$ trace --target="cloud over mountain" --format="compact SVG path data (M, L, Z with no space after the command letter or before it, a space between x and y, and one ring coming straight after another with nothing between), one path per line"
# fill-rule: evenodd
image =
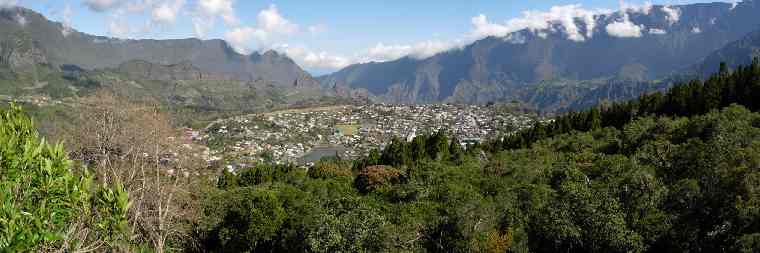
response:
M275 39L294 35L299 32L299 26L293 23L282 15L281 15L275 4L271 4L267 9L261 10L257 16L257 24L254 26L242 26L236 27L225 33L225 37L239 53L248 53L252 50L250 43L255 41L259 48L266 47L270 47L275 41Z
M552 6L549 11L544 12L538 11L529 11L523 12L522 17L512 19L503 23L493 23L489 22L486 16L482 14L472 18L473 31L468 35L475 40L490 36L503 37L511 33L526 29L535 33L556 32L563 33L569 40L580 42L592 37L595 29L597 17L602 14L609 13L609 10L589 10L584 8L579 3L574 5Z
M175 23L179 12L185 4L185 0L168 0L160 3L155 6L152 11L152 18L154 22L162 24L171 24Z
M314 52L304 47L292 46L285 44L274 46L275 50L283 52L288 56L292 58L302 66L310 69L327 70L339 69L347 66L353 63L349 59L341 56L333 55L323 51L321 52Z
M193 27L195 33L197 37L205 38L210 29L212 29L215 24L217 19L221 18L227 26L235 26L239 24L239 20L234 10L233 5L234 4L232 0L198 0L192 19Z
M679 8L678 10L678 7L667 6L663 6L665 7L662 7L662 11L663 11L667 14L667 18L668 22L672 25L676 23L680 20L681 12Z
M647 1L640 5L632 4L628 3L623 0L619 0L620 10L625 13L640 13L645 15L649 15L651 12L654 6L651 1Z
M398 44L394 45L387 45L380 43L373 47L368 49L367 51L360 60L365 62L372 61L383 61L394 60L406 56L420 59L429 57L446 50L448 50L456 46L456 43L447 42L436 40L430 40L410 45L402 45Z
M62 22L63 28L62 26L61 32L64 37L66 37L73 31L71 22L72 10L69 4L66 4L63 10L60 11L60 14Z
M663 35L667 34L667 31L663 30L664 29L651 28L648 30L649 34L659 35Z
M616 37L625 38L637 38L642 36L642 31L645 27L642 25L637 25L632 22L629 17L628 14L624 14L622 20L623 21L616 21L607 25L605 29L609 35Z

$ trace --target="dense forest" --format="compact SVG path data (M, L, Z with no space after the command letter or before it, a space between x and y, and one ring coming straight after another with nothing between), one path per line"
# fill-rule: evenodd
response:
M158 158L166 145L162 124L143 126L143 122L163 122L159 112L127 110L129 106L108 98L91 104L107 104L81 117L82 135L67 134L68 159L60 146L53 148L35 134L30 120L18 108L2 111L0 126L0 191L0 247L18 251L77 251L83 248L119 252L575 252L760 252L760 112L760 70L758 59L751 65L729 70L725 67L707 80L676 85L668 92L643 95L640 99L568 114L490 143L463 147L443 131L414 138L410 143L399 139L359 160L323 159L307 170L291 165L262 164L235 174L224 172L199 181L157 172L159 167L194 171L192 158L168 162ZM85 126L100 116L107 123ZM127 127L109 131L114 125ZM157 129L147 132L129 129Z
M605 127L612 127L619 128L639 117L651 115L672 117L701 115L711 111L728 106L735 103L754 111L760 110L760 80L760 59L755 58L750 66L740 66L731 73L725 63L720 64L719 73L711 76L705 81L693 80L685 84L677 84L664 94L660 92L642 95L639 99L622 103L616 103L609 106L601 106L584 111L568 113L556 118L552 123L537 123L534 127L489 144L492 151L498 150L524 148L539 140L558 135L575 131L588 131Z

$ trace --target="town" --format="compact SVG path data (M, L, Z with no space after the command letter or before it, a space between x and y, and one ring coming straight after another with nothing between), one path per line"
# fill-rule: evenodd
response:
M259 162L292 163L308 166L323 157L336 156L347 159L352 159L365 155L373 149L383 149L394 137L410 141L417 135L445 131L452 135L464 146L469 143L476 143L503 136L512 132L529 127L539 118L535 115L518 112L497 106L459 105L440 104L430 105L403 105L374 104L361 106L340 106L284 111L270 113L241 116L217 121L209 125L205 130L191 132L189 136L197 142L206 144L211 150L213 163L221 160L230 172Z

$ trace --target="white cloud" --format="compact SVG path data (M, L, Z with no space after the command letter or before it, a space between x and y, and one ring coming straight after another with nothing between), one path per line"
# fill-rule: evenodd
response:
M608 34L615 37L626 38L636 38L642 36L642 29L644 29L644 25L637 25L632 22L629 17L627 13L623 15L623 21L616 21L607 25L606 30Z
M519 33L513 33L503 37L504 41L514 44L523 44L527 42L527 38L523 34ZM541 36L541 34L538 35ZM545 38L545 37L546 36L542 37Z
M304 47L294 46L283 44L273 46L272 49L282 52L289 56L301 66L308 69L331 70L336 70L357 63L374 62L380 62L398 59L405 56L409 56L415 58L426 58L460 45L463 42L459 41L450 43L441 41L426 41L411 45L404 45L400 44L392 45L387 45L380 43L373 47L363 52L352 57L347 57L333 54L323 51L312 51Z
M647 1L640 5L626 3L624 0L620 0L620 7L622 12L635 13L641 13L645 15L649 15L650 14L653 7L653 5L651 1Z
M299 26L293 23L280 14L275 5L270 5L267 9L261 10L257 16L257 22L256 26L238 26L225 33L225 37L235 50L242 54L246 54L250 53L252 47L250 46L251 42L255 42L259 48L263 48L272 47L276 41L280 41L286 38L297 34L299 30Z
M658 35L664 35L668 33L665 30L661 29L654 28L650 28L649 30L649 34Z
M664 6L662 7L662 11L666 13L667 18L668 22L672 25L676 23L680 20L681 11L678 7L674 7L667 5L669 6Z
M247 54L251 52L250 42L255 39L259 41L265 41L269 38L267 34L261 30L253 27L237 27L225 33L225 40L229 42L232 47L239 53L243 54Z
M108 22L108 32L110 36L118 38L129 38L132 33L132 30L130 26L127 22L122 19L118 18L111 18Z
M169 0L158 3L154 6L151 13L153 21L160 24L175 24L178 14L182 9L185 4L185 0Z
M353 63L352 61L345 57L330 54L326 52L313 52L303 47L293 47L286 44L275 46L275 49L284 53L294 60L301 66L310 69L314 69L333 70L343 68Z
M235 13L233 8L234 2L233 0L198 0L198 10L202 12L211 16L219 16L229 25L235 25L238 23L238 19Z
M359 61L363 62L376 61L386 61L393 60L407 56L419 59L430 57L436 54L450 49L457 46L456 44L442 41L436 41L430 40L411 45L386 45L382 43L378 43L375 47L369 48L365 54L359 57Z
M235 13L233 0L198 0L192 19L193 27L195 33L197 37L205 38L209 30L211 30L215 25L217 19L221 18L224 23L228 26L239 26L239 20Z
M493 23L489 22L486 16L482 14L472 18L473 30L469 36L474 39L478 39L489 36L503 37L514 32L526 29L538 34L545 33L548 31L555 31L555 25L559 25L561 31L572 41L581 42L592 37L596 26L596 19L598 15L608 13L611 11L603 10L590 10L584 9L581 5L577 4L576 5L552 6L548 12L532 11L523 12L522 17L512 19L502 24ZM584 26L578 26L579 23ZM581 32L585 29L585 33Z
M367 52L365 61L385 61L394 60L406 56L410 54L412 50L412 46L406 45L384 45L383 43L379 43L374 47L370 48Z
M19 13L17 13L15 19L18 24L23 27L28 23L28 20L24 16Z
M207 35L209 30L211 30L214 25L214 24L213 20L210 20L206 18L198 16L196 16L192 18L193 25L193 29L196 36L200 38L205 38Z
M739 4L740 0L733 0L732 2L731 0L731 5L730 10L734 10Z
M249 54L255 49L261 50L270 49L276 50L284 53L298 63L299 65L308 69L331 70L336 70L347 66L355 62L355 61L347 57L336 55L323 51L313 51L305 47L297 46L291 46L280 42L289 40L294 36L307 34L316 35L326 32L327 28L326 25L319 24L306 27L308 33L302 33L299 25L291 21L281 14L277 6L272 4L258 13L255 25L236 25L224 34L225 39L233 49L242 54ZM203 22L197 20L193 22L197 33L201 33L213 26L213 23Z
M61 32L64 37L68 37L73 30L71 24L71 20L72 12L71 8L69 4L66 4L62 12L62 22L63 26Z
M696 27L696 26L692 28L691 32L694 34L698 34L702 33L702 31L700 27Z
M109 11L118 7L122 4L123 0L86 0L82 3L86 6L91 10L97 12L104 12Z
M291 35L297 33L299 28L298 25L294 24L282 16L277 8L275 4L271 4L268 9L263 10L258 14L257 19L257 25L263 30L270 33L285 35Z
M158 28L165 28L175 24L185 9L186 0L86 0L82 3L93 11L108 13L105 24L108 34L114 37L123 38L140 37L149 34ZM142 23L138 25L133 23L139 22L135 17L142 19Z
M510 28L505 25L497 24L489 22L487 15L481 14L477 16L472 18L471 22L474 28L471 33L473 37L481 38L489 36L503 37L512 32L515 32Z

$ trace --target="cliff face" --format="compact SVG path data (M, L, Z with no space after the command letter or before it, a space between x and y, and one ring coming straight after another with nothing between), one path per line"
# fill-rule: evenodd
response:
M48 64L48 60L44 53L34 42L23 36L5 39L0 41L0 65L15 71L23 71L38 64Z
M137 60L133 60L122 64L116 69L117 72L125 74L131 79L142 80L150 80L167 81L178 80L201 81L229 81L234 80L233 77L203 71L188 61L181 62L177 64L167 65L156 64L145 61Z

